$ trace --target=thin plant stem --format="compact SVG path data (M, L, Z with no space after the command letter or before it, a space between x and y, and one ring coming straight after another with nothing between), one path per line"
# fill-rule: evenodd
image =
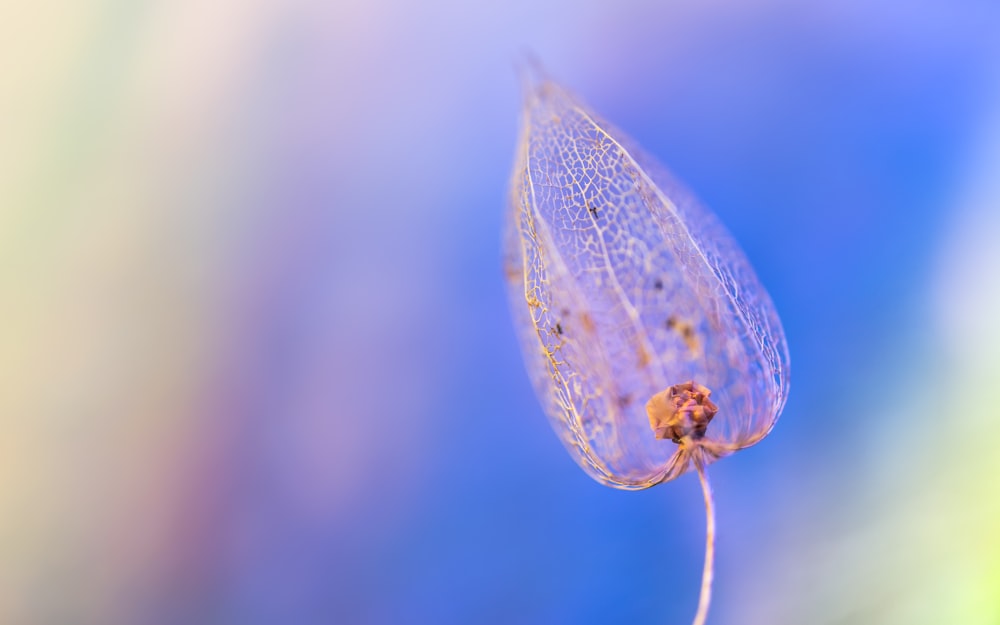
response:
M705 556L701 588L697 612L691 625L704 625L708 614L711 598L714 573L715 514L712 491L701 454L700 448L692 455L702 489L705 503L706 517L706 541Z

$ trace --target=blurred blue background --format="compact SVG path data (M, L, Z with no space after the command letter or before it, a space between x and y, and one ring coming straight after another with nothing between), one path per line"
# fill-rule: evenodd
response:
M704 537L701 495L692 476L636 494L606 489L583 475L552 433L528 384L508 314L499 258L500 227L520 111L514 62L531 49L557 77L674 170L727 225L746 251L782 316L792 355L792 392L783 417L766 441L711 467L720 517L715 601L710 624L1000 624L1000 337L1000 4L985 1L795 3L784 0L463 3L457 2L89 1L0 8L0 606L0 623L480 624L688 623L696 607Z

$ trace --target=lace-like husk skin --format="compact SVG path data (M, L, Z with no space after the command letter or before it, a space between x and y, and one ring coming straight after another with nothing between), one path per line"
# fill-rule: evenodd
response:
M789 357L783 330L772 303L741 250L715 216L695 200L660 164L563 88L544 78L526 89L521 135L517 148L504 234L504 262L514 319L533 386L557 434L580 466L597 481L621 489L641 489L675 478L689 468L694 453L706 463L762 440L774 425L786 401L789 387ZM719 409L704 438L695 445L679 445L654 438L644 406L651 397L665 388L691 380L709 388Z

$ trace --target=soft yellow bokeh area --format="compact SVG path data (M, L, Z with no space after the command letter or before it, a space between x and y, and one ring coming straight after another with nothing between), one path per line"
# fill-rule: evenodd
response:
M357 160L355 143L369 126L350 121L372 112L366 91L352 99L314 89L319 120L298 120L309 104L296 97L289 111L267 109L271 95L281 96L290 66L340 85L356 83L399 50L385 47L395 34L380 25L389 7L353 2L181 1L8 2L0 11L0 623L126 623L170 605L173 597L199 597L224 558L213 551L216 532L229 536L228 516L240 517L219 486L241 470L229 456L256 405L245 387L266 397L269 355L253 324L295 263L280 264L294 252L310 210L338 218L346 211L326 198L301 198L292 206L273 198L286 190L267 176L287 164L276 145L347 122L320 168L356 180L342 165ZM386 281L393 257L351 268L327 259L317 283L335 292L315 314L326 316L328 333L313 337L315 362L292 381L286 404L269 407L288 439L272 478L295 514L320 525L352 514L344 500L363 496L365 483L403 462L414 477L420 470L405 451L388 460L371 450L406 443L419 447L421 434L386 441L379 430L392 394L371 401L385 383L373 371L398 380L392 388L407 397L406 409L419 413L429 386L413 361L424 355L410 347L411 325L421 325L434 290L409 276L425 274L423 258L415 258ZM273 64L303 29L311 37L305 64ZM394 211L407 192L400 186L385 204ZM356 301L337 325L341 297ZM362 298L376 278L386 287L374 297ZM396 323L400 299L408 306L406 323ZM288 234L274 227L289 222Z
M233 203L221 181L239 173L239 140L220 141L229 89L241 76L255 29L268 15L244 2L222 2L194 11L196 3L42 3L7 3L0 12L0 422L0 623L27 623L47 615L44 622L126 622L137 593L158 583L172 568L180 525L176 510L204 458L193 424L204 415L202 400L222 333L215 317L229 250L219 248L227 239L204 235L225 221ZM217 425L201 422L196 433L202 438Z

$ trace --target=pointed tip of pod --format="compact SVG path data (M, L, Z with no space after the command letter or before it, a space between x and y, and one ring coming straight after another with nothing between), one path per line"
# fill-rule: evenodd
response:
M519 56L515 61L515 69L521 85L522 91L527 94L538 90L541 86L550 81L549 75L538 57L532 50L526 48L521 50Z
M535 53L528 49L523 49L515 63L515 68L521 87L522 101L525 109L531 109L557 94L561 93L561 89L551 77Z

